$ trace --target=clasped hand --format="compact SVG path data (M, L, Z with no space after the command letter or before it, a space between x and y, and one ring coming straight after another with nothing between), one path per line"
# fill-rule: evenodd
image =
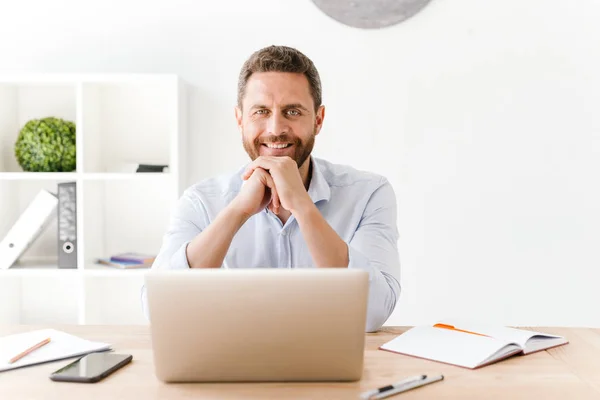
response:
M238 195L234 200L236 207L249 217L259 212L268 206L277 215L280 207L294 214L301 207L311 201L303 182L296 162L289 157L281 157L261 156L253 161L242 174L242 178L246 181Z

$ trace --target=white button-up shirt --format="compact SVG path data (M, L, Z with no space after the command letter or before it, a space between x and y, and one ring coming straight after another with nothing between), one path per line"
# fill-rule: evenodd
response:
M308 194L327 222L348 245L349 253L349 268L359 268L369 272L369 294L366 331L374 331L380 328L393 311L400 293L399 275L400 269L398 250L397 209L395 194L390 184L384 177L311 157L312 173ZM298 225L293 215L283 225L280 219L266 208L248 219L235 235L224 260L222 268L313 268L314 263ZM186 246L213 221L217 216L240 192L243 168L234 174L201 181L186 190L175 208L161 247L152 269L190 269L186 255ZM147 315L147 301L145 290L141 298Z

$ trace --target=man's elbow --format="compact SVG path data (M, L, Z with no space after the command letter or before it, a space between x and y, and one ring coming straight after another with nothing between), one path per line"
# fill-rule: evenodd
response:
M370 296L367 313L366 332L370 333L378 331L384 324L392 314L396 306L401 290L399 282L391 276L385 276L387 286L385 295L381 296Z
M382 307L377 307L379 308L368 312L367 316L366 327L366 333L372 333L378 331L384 324L388 319L394 310L394 306L389 309Z
M368 317L365 331L368 333L373 333L378 331L383 325L387 319L387 317L382 318L378 316L377 317L379 318L369 318Z

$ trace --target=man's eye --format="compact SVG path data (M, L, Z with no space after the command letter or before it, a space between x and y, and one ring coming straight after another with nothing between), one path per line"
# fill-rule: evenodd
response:
M268 110L264 109L260 109L256 111L255 114L262 115L267 114L268 112Z
M298 110L292 109L293 110L289 110L288 109L287 114L292 116L296 116L300 115L300 112Z

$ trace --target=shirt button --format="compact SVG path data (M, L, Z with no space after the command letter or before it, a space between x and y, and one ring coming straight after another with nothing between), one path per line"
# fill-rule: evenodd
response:
M285 236L287 235L287 231L283 230L280 232L280 235Z

